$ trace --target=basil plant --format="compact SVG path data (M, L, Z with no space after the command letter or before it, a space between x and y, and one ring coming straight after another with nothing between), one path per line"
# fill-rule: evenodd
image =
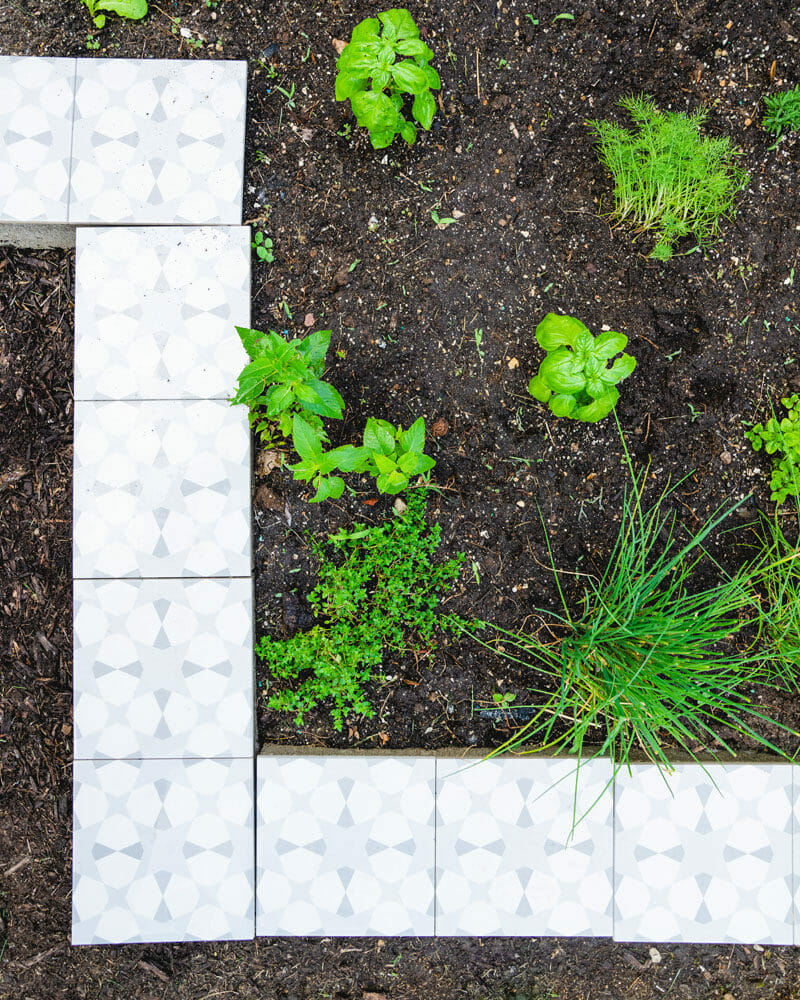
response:
M622 352L629 339L624 335L613 330L593 336L584 324L571 316L548 313L536 328L535 335L540 347L547 352L528 388L529 393L542 403L547 403L554 415L589 422L596 422L606 417L613 409L619 398L617 385L633 372L637 363L632 356L623 353L611 364L611 359Z
M353 30L351 39L338 57L335 96L337 101L350 100L351 107L359 125L368 129L373 147L377 149L389 146L398 133L409 144L413 144L417 136L417 126L403 116L404 94L414 95L410 115L424 129L429 131L436 109L436 102L430 90L442 87L439 74L428 64L434 53L419 37L420 32L409 12L404 9L392 9L361 21Z

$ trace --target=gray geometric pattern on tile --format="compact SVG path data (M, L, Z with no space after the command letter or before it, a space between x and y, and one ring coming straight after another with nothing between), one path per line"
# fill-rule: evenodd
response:
M434 793L435 761L430 758L396 757L257 757L257 935L432 935L434 931Z
M72 944L89 944L253 938L254 928L252 759L222 760L75 761L74 769Z
M0 60L0 221L67 223L71 132L76 65L76 59L2 56Z
M608 760L584 761L577 774L574 761L539 758L482 760L437 760L437 826L436 935L610 935L612 931L613 825L612 769ZM577 812L573 812L577 778Z
M243 61L92 59L79 61L76 86L69 221L73 223L192 224L240 224L241 218L247 63Z
M75 402L73 573L75 578L214 576L248 576L251 571L250 536L250 438L246 411L222 401Z
M250 579L234 579L74 581L74 755L76 759L207 757L250 757L254 750L253 715L252 586Z
M792 872L792 769L788 764L698 765L679 765L667 781L653 765L638 765L617 775L615 809L615 940L623 940L792 944L793 939L791 886Z
M247 358L234 326L248 326L250 310L250 235L248 227L122 227L78 229L77 240L75 312L75 399L126 399L229 398Z

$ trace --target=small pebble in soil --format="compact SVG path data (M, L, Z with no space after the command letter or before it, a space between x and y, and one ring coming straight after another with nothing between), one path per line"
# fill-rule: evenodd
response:
M724 450L720 457L722 463L726 465L730 465L732 461L732 457L730 452Z

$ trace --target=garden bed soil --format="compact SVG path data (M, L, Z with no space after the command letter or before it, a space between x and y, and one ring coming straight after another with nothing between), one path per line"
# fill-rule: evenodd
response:
M253 262L253 326L288 332L333 329L328 378L346 398L347 418L333 429L334 444L354 440L368 415L406 424L422 414L437 463L428 513L442 525L442 555L466 552L465 568L446 610L534 628L536 606L557 607L540 508L558 567L571 570L602 565L617 528L626 479L622 446L613 420L590 426L555 420L525 392L541 357L532 332L546 311L573 313L598 332L603 325L626 333L639 367L621 389L618 418L636 466L648 465L650 496L685 477L673 502L690 529L723 503L749 497L730 523L740 530L712 539L713 554L731 568L741 562L757 510L768 509L768 461L745 442L741 423L762 417L781 395L800 389L800 327L795 280L800 284L800 139L789 137L776 148L758 126L764 92L799 80L800 15L790 2L619 3L493 2L410 3L444 81L433 130L410 149L399 142L377 154L332 95L336 41L376 8L365 3L285 1L278 5L171 2L136 25L110 17L94 55L115 57L248 58L250 70L244 217L274 240L275 263ZM0 739L0 998L252 996L365 1000L428 997L433 986L442 998L718 996L800 998L800 964L794 952L737 947L659 946L661 961L653 963L647 947L578 940L261 940L256 943L69 949L71 783L71 398L73 254L0 250L0 573L2 577ZM752 177L718 243L662 265L645 259L652 241L612 227L599 213L610 205L610 182L595 156L584 119L620 115L616 100L639 90L651 93L663 109L709 108L708 132L732 136ZM434 656L389 659L384 667L397 681L370 690L379 714L335 732L324 709L312 714L303 730L259 704L259 732L262 742L384 749L498 745L511 730L479 713L502 691L524 698L531 677L460 643L443 646ZM308 624L307 594L316 580L306 536L390 516L392 504L362 483L338 502L310 506L306 490L256 452L254 505L257 635L289 635ZM88 17L80 3L22 0L6 13L2 53L85 57ZM775 697L764 707L789 727L800 724L796 702ZM458 221L437 229L430 211Z

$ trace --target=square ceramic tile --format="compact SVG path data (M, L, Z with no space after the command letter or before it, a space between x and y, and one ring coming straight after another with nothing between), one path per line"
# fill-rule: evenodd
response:
M194 224L237 224L241 223L247 66L245 62L194 60L84 59L77 64L69 221L73 223Z
M435 761L431 758L397 757L257 757L257 935L432 935L434 930L434 789Z
M67 223L68 213L69 170L76 64L75 59L57 58L2 56L0 60L0 221Z
M253 697L252 580L229 579L74 581L74 758L250 757L254 754Z
M637 765L619 774L616 781L615 822L615 940L623 940L792 944L791 884L792 880L792 851L791 810L792 768L788 765L736 765L679 765L673 775L663 776L654 765Z
M532 935L600 936L612 933L613 809L612 772L609 760L585 761L577 771L573 760L505 757L483 761L437 760L436 935Z
M234 327L250 325L250 230L244 227L119 227L78 229L77 238L75 314L75 399L124 399L229 398L235 390L238 375L248 359Z
M251 571L250 532L250 438L246 408L219 401L79 402L75 406L73 574L75 578L113 577L249 576Z
M79 944L247 939L254 935L253 760L146 761L74 762L72 943Z

